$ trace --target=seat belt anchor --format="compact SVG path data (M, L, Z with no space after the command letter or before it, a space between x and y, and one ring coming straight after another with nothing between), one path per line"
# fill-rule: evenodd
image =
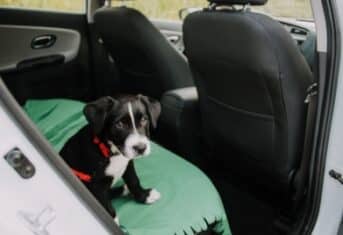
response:
M307 104L311 102L311 98L317 95L318 93L318 88L317 90L318 84L316 83L311 84L309 87L308 87L306 91L307 92L306 99L305 97L304 103Z

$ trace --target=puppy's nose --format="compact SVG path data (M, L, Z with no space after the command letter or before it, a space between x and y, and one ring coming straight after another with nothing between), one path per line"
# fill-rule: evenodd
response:
M138 144L133 146L133 149L139 154L143 154L147 147L148 146L144 143L140 143Z

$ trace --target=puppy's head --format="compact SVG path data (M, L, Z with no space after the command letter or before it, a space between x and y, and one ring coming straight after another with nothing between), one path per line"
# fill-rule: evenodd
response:
M158 118L161 111L161 107L158 101L152 99L142 95L135 96L127 96L116 99L109 97L104 97L86 105L84 109L84 113L95 135L99 136L108 141L112 142L122 153L126 157L132 159L139 156L144 156L150 154L150 143L148 138L152 128L156 128Z

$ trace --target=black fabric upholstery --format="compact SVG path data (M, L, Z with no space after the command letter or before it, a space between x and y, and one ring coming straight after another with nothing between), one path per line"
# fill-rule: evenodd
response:
M253 5L262 5L266 4L268 0L208 0L209 2L218 4L223 5L231 5L235 4L242 5L248 4Z
M195 87L189 87L172 90L164 93L161 99L162 111L159 121L158 130L158 138L159 142L174 152L177 153L198 166L201 164L201 153L199 153L200 145L200 122L199 118L200 114L198 100L198 94Z
M187 56L194 75L195 82L198 89L203 123L203 136L210 147L214 161L219 166L233 171L260 185L264 185L272 189L281 190L288 190L294 172L298 166L301 155L304 132L306 109L304 102L307 87L311 84L312 75L305 60L289 34L284 29L282 25L267 16L250 12L207 11L190 14L184 22L184 38Z
M107 48L117 64L119 68L121 77L121 84L125 92L138 93L142 93L159 99L163 93L168 90L185 87L193 85L191 73L187 62L184 56L174 49L172 46L154 25L143 15L139 12L133 9L125 7L117 7L115 8L103 8L98 10L94 15L95 25Z

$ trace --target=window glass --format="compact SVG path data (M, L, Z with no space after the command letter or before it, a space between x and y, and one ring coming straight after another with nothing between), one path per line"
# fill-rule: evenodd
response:
M278 17L282 17L293 18L301 20L308 20L313 18L312 14L312 10L310 0L269 0L267 4L263 6L253 7L258 11L260 11L270 15Z
M144 0L124 1L112 0L112 6L126 5L126 6L135 8L139 10L150 18L165 19L175 20L179 19L178 13L180 9L185 8L195 8L200 7L202 8L208 6L208 0ZM261 12L278 17L289 17L299 19L312 19L312 14L310 0L269 0L265 6L259 7L253 7L257 11Z
M31 9L42 10L53 11L74 12L85 12L85 0L0 0L0 7L3 8L10 8Z

